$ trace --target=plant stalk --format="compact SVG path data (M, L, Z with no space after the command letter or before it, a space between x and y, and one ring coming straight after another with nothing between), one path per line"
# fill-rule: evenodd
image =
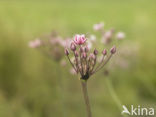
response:
M109 78L106 78L106 80L107 86L112 97L114 101L118 107L121 112L122 112L123 108L122 109L122 104L117 95L115 92L115 91ZM121 115L124 117L128 117L128 115L123 115L125 114Z
M82 81L81 79L81 83L83 94L86 107L87 117L92 117L91 109L89 101L88 93L87 88L87 81Z

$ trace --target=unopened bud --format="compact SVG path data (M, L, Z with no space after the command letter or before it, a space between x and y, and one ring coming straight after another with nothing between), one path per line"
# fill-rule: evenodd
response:
M98 52L95 48L94 53L95 56L96 54L97 56Z
M65 49L65 53L68 57L69 53L68 49Z
M105 48L102 52L103 55L106 55L107 54L107 50Z
M74 43L71 43L70 48L73 52L74 51L76 50L76 47Z
M85 52L88 52L89 50L88 46L87 45L84 49Z
M75 57L78 57L78 52L76 50L74 53Z
M87 58L87 55L84 51L82 55L83 58Z
M96 57L92 52L90 55L90 59L91 59L95 60L96 58Z
M117 47L113 46L110 51L112 55L113 54L116 52L116 48Z
M80 47L80 52L82 53L84 51L83 47Z

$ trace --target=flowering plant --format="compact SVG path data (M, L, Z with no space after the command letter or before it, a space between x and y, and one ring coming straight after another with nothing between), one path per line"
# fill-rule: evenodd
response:
M87 35L87 36L83 34L76 34L73 39L69 38L63 38L54 32L44 40L38 39L35 40L30 42L29 45L32 48L36 48L40 50L44 54L49 57L56 61L58 61L63 65L67 64L66 63L63 58L64 56L63 49L65 49L65 54L70 63L72 67L72 72L79 75L79 79L80 79L85 101L86 106L87 114L88 117L92 117L89 100L87 89L87 82L91 77L93 75L100 70L109 62L112 57L116 52L116 47L114 46L110 46L113 39L114 38L118 39L116 40L121 40L125 38L125 34L122 32L115 33L114 29L106 30L104 28L104 23L98 23L93 26L94 31L100 32L101 40L101 44L107 46L109 46L109 51L105 48L99 52L98 48L93 48L93 45L98 45L99 47L99 43L96 40L96 36L92 34Z
M103 49L102 53L101 51L102 56L100 64L97 65L98 49L97 51L96 47L92 53L90 49L89 49L87 44L85 42L87 41L87 37L86 39L85 35L76 35L73 40L73 41L70 46L71 52L72 52L74 56L74 60L72 61L69 56L70 54L69 50L66 47L65 52L65 53L70 63L77 74L80 74L80 78L84 80L88 80L90 77L92 75L104 67L108 62L112 56L116 51L116 50L115 46L112 47L108 56L106 55L108 54L106 49Z
M101 53L102 55L101 62L97 65L98 50L95 48L93 52L89 49L87 44L86 43L87 40L90 40L86 38L85 35L80 35L76 34L74 38L72 44L71 42L70 48L71 52L66 48L65 51L65 53L70 63L77 74L80 74L80 78L82 86L84 97L86 105L87 113L88 117L90 117L92 116L90 107L89 100L87 92L87 80L95 73L104 67L108 62L111 58L114 53L115 55L116 49L116 47L114 46L111 48L109 53L107 53L107 51L105 48ZM73 62L70 58L70 54L72 53L74 55L74 59ZM108 57L107 54L109 54Z

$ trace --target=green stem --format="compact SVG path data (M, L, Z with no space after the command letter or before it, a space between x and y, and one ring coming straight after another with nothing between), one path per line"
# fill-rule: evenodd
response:
M92 117L90 105L89 100L87 88L87 81L85 81L81 80L81 83L83 94L86 107L87 117Z
M122 110L122 104L115 92L111 82L109 78L106 78L106 80L107 86L112 97L114 101L118 107L121 112L122 112L123 108ZM127 115L122 115L125 117L127 117Z

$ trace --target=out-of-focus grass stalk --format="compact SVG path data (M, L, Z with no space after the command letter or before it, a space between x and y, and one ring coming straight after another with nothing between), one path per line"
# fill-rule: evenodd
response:
M56 95L58 96L60 101L60 105L62 117L66 117L66 109L64 99L64 93L63 89L65 88L63 88L64 76L61 74L64 74L62 70L58 71L60 72L59 75L60 76L56 76L59 78L56 78L57 86L56 85L56 90L58 94ZM60 64L59 66L56 62L57 65L55 65L56 70L55 68L57 74L57 70L60 69ZM50 56L47 56L47 57L49 61L49 63L51 63L51 59ZM53 65L52 63L51 65Z
M58 78L59 82L58 80L59 84L59 94L60 98L62 105L61 103L62 112L62 116L65 117L66 117L66 109L64 99L64 94L65 96L64 92L66 91L63 91L64 87L63 88L64 78L62 75L64 73L60 73L60 76L61 80L59 79Z
M81 80L81 83L83 94L86 107L87 117L92 117L91 109L89 101L88 93L87 88L87 81Z
M122 112L123 108L122 110L122 104L114 90L114 89L110 80L107 76L105 79L106 79L107 86L111 96L112 96L113 99L120 111ZM128 117L128 115L121 115L124 117Z
M66 109L64 99L64 90L63 92L64 88L63 86L64 80L64 76L61 74L64 74L62 70L58 71L60 72L58 76L58 78L56 78L57 85L56 89L58 94L57 95L59 99L60 103L61 116L64 117L66 117ZM56 70L60 69L60 65L57 64L56 66ZM57 74L57 71L56 72Z

